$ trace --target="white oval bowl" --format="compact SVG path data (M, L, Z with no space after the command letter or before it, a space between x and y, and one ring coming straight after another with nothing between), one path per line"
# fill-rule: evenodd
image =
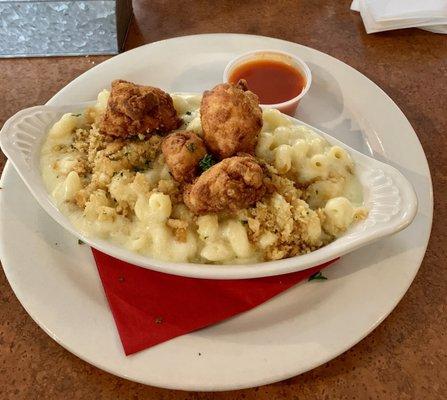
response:
M138 266L170 274L197 278L218 279L244 279L285 274L302 270L327 262L407 227L413 220L417 211L417 198L411 183L395 168L365 155L353 149L322 131L292 117L288 117L298 125L303 125L310 128L326 139L333 145L337 145L347 150L356 164L356 173L363 188L364 205L368 208L369 213L366 219L355 224L343 235L324 247L307 254L280 260L249 264L224 265L168 262L141 255L102 239L84 236L72 225L69 219L60 212L45 187L40 172L40 150L49 129L64 113L80 111L95 102L89 102L58 107L45 105L25 109L12 116L4 125L0 133L0 146L13 165L24 182L41 207L58 223L84 242L97 249L116 258Z

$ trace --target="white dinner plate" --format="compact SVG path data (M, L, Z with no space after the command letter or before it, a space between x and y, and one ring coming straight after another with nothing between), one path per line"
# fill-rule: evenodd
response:
M89 248L78 245L77 239L52 220L36 203L8 162L2 177L0 196L0 253L6 275L19 300L30 315L50 336L70 351L95 366L128 379L160 387L190 390L226 390L261 385L284 379L314 368L344 352L368 334L391 312L411 284L423 258L430 234L433 206L431 178L424 153L413 129L401 111L383 91L363 75L340 61L313 49L277 39L249 35L216 34L184 37L153 43L114 57L81 75L52 98L48 104L61 105L91 100L114 79L120 78L161 87L168 91L186 92L203 91L220 82L225 64L238 54L256 49L269 48L294 53L307 62L313 73L312 87L301 103L296 117L332 135L358 150L396 167L411 181L418 195L419 209L415 221L404 231L347 255L327 270L328 280L301 284L257 308L225 322L175 339L128 357L124 354Z

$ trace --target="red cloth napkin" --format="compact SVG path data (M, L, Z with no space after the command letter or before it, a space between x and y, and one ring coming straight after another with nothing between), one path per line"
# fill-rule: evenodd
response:
M334 261L302 271L279 276L242 280L217 280L189 278L166 274L138 267L116 259L96 250L92 249L100 276L126 355L134 353L184 334L206 327L253 308L309 277Z

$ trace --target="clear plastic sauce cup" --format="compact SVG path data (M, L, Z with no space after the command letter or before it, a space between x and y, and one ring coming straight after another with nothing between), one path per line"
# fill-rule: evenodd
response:
M262 66L269 66L268 62L277 69L278 76L273 76L278 84L276 86L269 82L268 74L265 77L265 83L269 91L282 90L284 93L269 93L269 98L279 98L280 95L286 96L282 98L280 102L275 102L263 103L261 98L261 107L277 109L282 112L289 115L294 115L301 99L305 96L309 89L312 81L312 75L310 70L306 63L298 57L292 54L285 52L273 50L256 50L240 55L229 62L226 67L223 74L223 81L226 83L233 81L233 75L237 75L238 71L254 69L259 65L259 70L257 76L259 84L259 78L262 79L261 70ZM292 71L297 77L297 87L290 87L292 84L286 81L287 77ZM251 88L250 87L250 77L253 76L253 70L251 75L247 75L248 88L258 95L262 95ZM275 72L271 67L268 71L271 77ZM281 74L281 64L286 75ZM286 93L294 93L288 99ZM244 72L240 72L241 78L244 78ZM285 81L281 82L284 75Z

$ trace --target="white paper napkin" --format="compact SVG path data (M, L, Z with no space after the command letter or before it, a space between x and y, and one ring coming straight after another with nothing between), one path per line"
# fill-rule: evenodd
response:
M447 1L443 0L363 0L370 13L375 21L401 21L405 19L435 19L447 18Z
M435 33L446 34L447 34L447 25L433 25L435 26L424 27L420 27L420 29L421 29Z
M354 0L351 5L351 10L360 11L367 33L371 33L396 29L400 29L414 27L418 27L438 33L445 33L447 30L447 0Z
M359 0L353 0L351 4L351 10L359 12L360 11Z

